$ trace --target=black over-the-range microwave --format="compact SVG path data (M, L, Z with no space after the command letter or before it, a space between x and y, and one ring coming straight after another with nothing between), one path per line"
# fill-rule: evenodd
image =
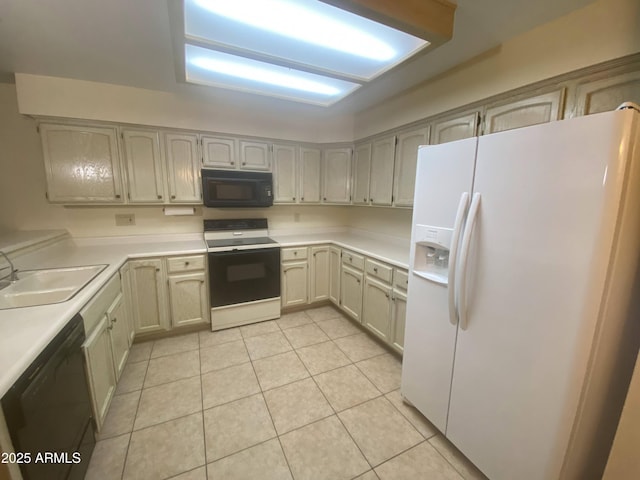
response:
M231 207L268 207L273 205L273 197L272 174L265 172L254 172L202 169L201 175L202 179L203 202L205 206L218 208Z

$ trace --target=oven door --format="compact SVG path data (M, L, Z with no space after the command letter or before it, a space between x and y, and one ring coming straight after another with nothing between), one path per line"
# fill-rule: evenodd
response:
M209 252L208 257L209 262L210 298L212 308L272 298L280 297L280 248L260 248L262 249L238 250L215 252Z

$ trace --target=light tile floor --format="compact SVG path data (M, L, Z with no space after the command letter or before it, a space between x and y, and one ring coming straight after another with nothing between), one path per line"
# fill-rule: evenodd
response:
M278 320L216 332L200 332L134 345L117 389L90 464L86 479L109 480L113 479L250 480L348 480L485 479L419 412L402 401L400 391L401 361L330 305L284 315Z

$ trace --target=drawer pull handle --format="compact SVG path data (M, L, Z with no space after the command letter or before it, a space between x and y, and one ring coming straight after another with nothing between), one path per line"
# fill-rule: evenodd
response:
M231 165L235 165L235 162L233 161L230 162Z
M171 199L175 199L176 197L177 196L173 195L172 194Z
M189 265L189 261L186 261L185 264L185 266L188 266Z
M374 267L373 270L376 274L378 271L377 267Z
M301 201L304 201L304 197L301 197ZM295 201L295 198L294 199Z
M156 268L156 272L160 272L160 268Z
M116 194L115 197L116 199L120 199L121 197L121 195L120 194Z
M117 321L117 317L114 317L112 321L112 323L116 323Z
M162 195L157 195L157 197L158 199L162 199Z
M295 256L296 255L299 253L296 251L293 252Z

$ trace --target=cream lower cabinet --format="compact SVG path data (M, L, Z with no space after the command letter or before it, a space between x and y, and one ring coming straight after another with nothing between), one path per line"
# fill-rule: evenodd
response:
M129 349L129 330L126 312L122 294L120 294L107 311L107 319L108 323L107 330L109 334L113 360L114 372L117 380L119 380L128 357Z
M385 341L389 341L390 333L391 307L392 307L391 294L392 290L390 286L378 281L367 275L365 279L363 303L362 321L364 325L376 335Z
M296 247L282 248L281 253L281 304L283 308L305 305L309 302L309 285L308 248L306 247Z
M400 353L403 353L405 329L407 296L405 292L394 288L392 292L392 305L390 334L388 341L394 349Z
M119 275L114 275L100 291L79 311L82 316L87 337L83 345L83 349L87 368L87 374L94 416L98 430L100 430L115 390L117 381L127 358L129 349L126 313L122 307L121 283Z
M208 320L208 294L206 286L206 276L205 272L196 272L192 273L170 274L168 279L171 314L171 322L173 327L206 323Z
M100 430L107 412L116 387L116 377L110 337L108 328L110 324L105 314L95 329L85 342L84 346L85 358L87 366L87 372L92 400L94 414L98 430Z
M341 269L341 249L337 247L331 246L329 248L329 299L333 304L338 305L340 304L340 291Z
M169 330L170 326L169 320L166 289L164 279L165 277L162 258L129 261L131 276L131 285L133 305L132 311L133 315L135 334L145 334Z
M135 333L134 323L132 310L133 306L132 296L131 281L130 266L127 261L120 269L120 274L123 306L125 313L128 333L129 347L133 344Z
M356 321L361 321L363 290L363 273L353 268L343 264L341 272L341 308Z
M310 266L309 270L310 284L309 303L323 301L329 299L329 295L330 285L329 281L330 273L330 246L316 246L310 248Z

